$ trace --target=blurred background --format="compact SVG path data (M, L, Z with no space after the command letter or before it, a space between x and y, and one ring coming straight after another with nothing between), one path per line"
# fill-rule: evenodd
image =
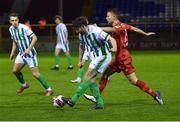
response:
M8 29L9 25L9 20L8 16L10 12L17 12L20 16L20 22L23 23L27 20L31 22L32 29L39 39L36 45L38 51L53 51L56 42L55 25L53 19L53 17L57 14L61 15L65 24L66 24L69 32L69 38L71 51L78 51L78 39L77 35L73 30L72 23L71 25L72 20L79 16L83 15L88 17L91 23L96 23L100 26L108 26L105 18L107 9L112 8L117 8L120 13L120 19L121 21L142 29L145 31L151 31L156 32L156 35L151 37L145 37L139 34L136 34L132 32L129 32L129 49L134 50L173 50L180 49L180 0L0 0L0 52L10 52L12 42L10 36Z

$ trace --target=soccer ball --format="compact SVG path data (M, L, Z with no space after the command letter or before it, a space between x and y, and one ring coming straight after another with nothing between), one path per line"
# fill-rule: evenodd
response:
M51 102L53 102L53 106L57 107L61 107L62 108L65 104L62 99L62 97L64 96L61 95L53 97L53 101Z

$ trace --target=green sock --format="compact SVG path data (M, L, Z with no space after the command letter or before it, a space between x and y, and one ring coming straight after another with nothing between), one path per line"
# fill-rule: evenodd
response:
M68 65L72 65L72 59L70 55L68 55L67 58Z
M96 99L98 104L102 104L100 105L104 106L104 103L99 91L99 88L96 82L95 82L91 84L90 85L90 90L91 90L93 95Z
M21 72L17 72L19 73L15 74L18 80L22 85L23 83L24 85L25 81L23 77L23 74Z
M60 63L60 57L58 56L56 56L54 57L55 61L55 65L59 65Z
M84 74L84 67L82 67L78 69L78 75L77 76L82 79L82 78Z
M79 86L76 91L75 95L72 96L71 99L75 104L76 102L80 96L84 93L89 86L90 82L89 80L84 80Z
M47 80L46 80L44 76L40 74L39 77L36 78L42 85L45 89L51 88L50 87Z

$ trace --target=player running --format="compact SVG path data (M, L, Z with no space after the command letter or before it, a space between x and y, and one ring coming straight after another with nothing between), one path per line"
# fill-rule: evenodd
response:
M150 32L147 33L137 28L132 26L125 23L120 22L120 20L118 20L118 16L119 14L117 9L111 9L107 11L107 16L106 18L109 24L110 24L114 27L105 27L102 29L106 32L112 32L112 36L116 39L117 46L117 50L115 58L113 59L108 67L104 73L99 83L99 88L101 93L104 89L108 80L108 77L115 73L115 72L119 73L122 71L127 78L131 83L150 95L160 104L163 104L163 100L162 99L159 91L156 91L156 92L149 87L144 81L138 79L136 75L134 66L132 64L132 59L130 54L127 48L128 44L128 39L127 30L131 30L138 33L142 34L146 36L154 35L156 33ZM96 99L92 96L85 94L84 96L85 98L94 102L96 102Z
M20 49L19 50L19 52L15 60L15 63L13 67L13 72L14 74L22 85L21 86L17 91L17 93L22 93L25 89L29 88L29 86L25 81L21 72L21 71L25 65L26 64L28 64L31 70L32 74L42 85L46 90L45 96L49 96L53 94L53 91L49 85L48 82L42 74L41 75L38 68L37 53L34 47L34 46L37 41L37 38L30 28L23 24L19 23L18 13L11 13L9 16L9 21L11 24L9 31L13 40L11 53L10 55L10 59L12 60L15 54L16 48Z
M59 55L62 49L65 54L67 58L68 66L67 70L68 69L73 69L72 60L72 59L69 52L69 46L68 35L68 31L65 24L63 23L62 18L61 16L57 15L54 17L54 20L56 24L56 29L57 39L57 43L55 49L55 53L54 51L55 56L54 61L55 59L55 63L54 67L51 68L51 70L59 70L60 59Z
M100 28L92 25L88 25L88 23L85 17L77 17L73 22L74 27L76 28L76 32L78 32L79 33L80 45L85 45L89 46L94 54L94 58L90 63L89 67L85 75L84 80L79 86L77 89L75 94L70 98L62 97L63 101L69 105L70 107L74 106L80 96L85 92L88 87L93 91L92 93L94 97L95 97L97 101L95 105L92 109L103 109L104 107L103 99L102 98L99 92L99 90L98 86L95 81L95 79L98 74L99 73L103 73L104 71L107 67L111 60L111 54L110 50L112 51L116 51L116 43L115 39L105 32ZM110 41L112 45L112 48L110 49L108 42L109 41Z
M84 72L84 63L89 60L93 60L94 54L91 50L92 49L88 46L87 45L83 46L79 46L79 55L80 53L79 58L78 68L79 67L77 74L77 78L74 80L70 80L71 82L76 83L80 83L82 79ZM84 52L83 53L83 57L81 57L82 51L81 53L81 48L83 48ZM86 16L85 18L86 20L89 25L89 22ZM94 23L91 23L91 25L96 26L98 26Z

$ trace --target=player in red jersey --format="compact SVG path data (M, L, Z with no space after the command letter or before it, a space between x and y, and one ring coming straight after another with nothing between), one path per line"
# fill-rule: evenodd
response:
M122 71L129 81L134 85L138 87L143 91L147 93L153 97L159 104L163 104L163 100L162 99L159 91L156 91L156 92L149 87L144 81L138 79L136 75L134 66L132 64L132 59L130 54L127 48L128 44L128 39L127 30L131 30L138 33L142 34L146 36L154 35L156 33L152 32L149 32L147 33L142 30L132 26L125 23L120 22L120 21L118 18L119 13L118 13L117 9L111 9L107 11L107 16L106 18L109 24L110 24L114 27L104 27L103 30L107 32L112 32L112 36L116 39L117 47L117 51L114 59L113 59L104 73L99 83L99 88L101 93L104 89L108 80L108 77L115 73L116 72L120 73ZM94 102L96 101L92 96L85 94L84 96L85 98Z

